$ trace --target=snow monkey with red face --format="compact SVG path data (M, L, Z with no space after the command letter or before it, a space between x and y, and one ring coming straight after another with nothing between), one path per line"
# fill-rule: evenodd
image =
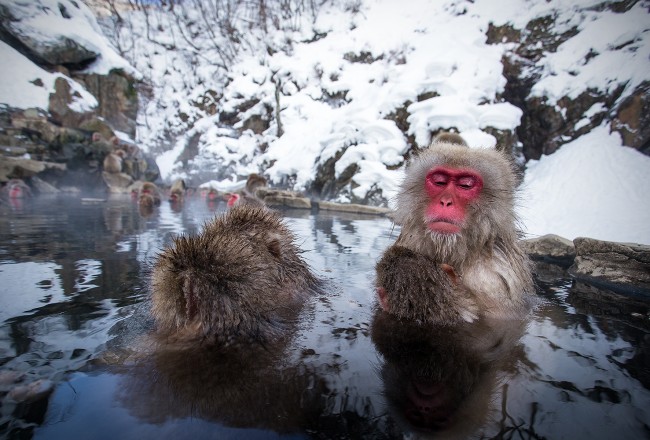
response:
M386 311L405 318L440 324L452 324L465 321L472 321L481 316L509 319L525 316L532 303L533 286L530 261L520 245L514 205L516 178L512 161L499 151L490 149L470 149L460 136L448 133L434 140L431 146L412 159L408 165L397 198L397 206L394 219L402 228L398 239L384 254L377 266L377 283L380 306Z

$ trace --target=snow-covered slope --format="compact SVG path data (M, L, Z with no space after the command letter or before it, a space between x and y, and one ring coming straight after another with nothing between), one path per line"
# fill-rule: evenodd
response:
M195 176L198 169L233 182L253 171L262 171L275 183L289 184L296 189L308 188L320 166L333 159L336 177L354 165L358 166L349 195L361 198L374 190L390 200L402 176L402 166L411 141L425 146L436 129L457 128L473 148L493 148L496 141L489 130L513 130L519 125L522 111L501 98L506 82L501 61L511 44L487 44L486 33L490 24L522 28L533 19L552 15L558 34L572 29L571 37L530 67L543 75L530 93L545 97L551 105L564 96L574 97L589 89L605 92L622 87L617 103L629 96L650 73L650 2L641 0L625 12L612 12L596 0L530 0L422 1L365 0L353 3L340 0L322 7L315 16L305 13L293 16L291 26L281 23L281 30L264 33L257 29L240 28L240 42L226 63L218 48L228 47L220 35L197 31L191 35L181 34L175 17L162 8L120 13L125 20L110 38L151 87L149 96L142 96L137 139L144 149L158 154L158 163L165 179ZM650 244L650 211L647 200L650 172L648 157L621 145L621 139L604 125L564 146L553 155L528 163L520 201L524 229L532 236L555 232L568 238L582 236ZM242 130L252 116L270 120L265 131ZM182 167L178 160L190 144L199 153ZM399 112L408 112L408 131L401 131L393 116ZM185 11L198 27L201 21L196 11ZM234 114L240 122L229 128L224 121ZM9 101L11 91L0 89L2 103ZM279 114L283 129L280 134L275 116Z
M2 6L13 19L3 25L11 27L15 33L42 46L61 44L64 39L76 42L86 50L100 55L83 71L87 73L107 74L111 69L121 69L137 77L137 73L130 63L118 54L100 28L91 10L82 3L69 0L37 0L28 2L7 0L2 0ZM0 104L5 104L17 108L38 108L47 111L49 95L54 91L54 81L60 77L65 78L75 92L79 95L73 107L74 111L84 111L97 106L97 100L78 83L61 73L51 73L38 66L4 42L0 40L0 57L2 64L0 71Z

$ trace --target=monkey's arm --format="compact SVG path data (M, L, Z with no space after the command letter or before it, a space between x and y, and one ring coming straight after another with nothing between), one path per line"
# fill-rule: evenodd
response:
M451 266L440 264L428 257L401 246L394 245L387 250L376 266L378 294L381 306L384 310L400 318L438 325L451 325L463 322L471 322L477 319L478 308L468 289L464 288Z

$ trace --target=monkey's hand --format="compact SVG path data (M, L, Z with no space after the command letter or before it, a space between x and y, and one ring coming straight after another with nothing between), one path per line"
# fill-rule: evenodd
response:
M472 322L478 318L479 309L469 290L465 288L451 266L439 263L428 257L401 246L394 245L386 251L376 267L378 292L381 307L386 311L400 318L438 325L452 325L464 322Z

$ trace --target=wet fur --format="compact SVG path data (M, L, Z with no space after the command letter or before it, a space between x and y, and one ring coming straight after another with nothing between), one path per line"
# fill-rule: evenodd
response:
M226 345L236 341L254 341L264 343L282 336L287 322L295 317L298 309L317 288L318 283L301 256L293 235L276 212L242 203L234 207L225 214L206 224L203 231L195 236L180 236L159 255L154 265L151 279L152 291L152 312L160 332L182 339L195 339Z
M440 264L429 257L401 246L391 246L385 253L377 266L377 284L389 292L386 299L387 303L387 311L399 318L424 324L447 325L465 322L470 322L477 318L478 309L475 302L466 288L460 283L456 282L442 269Z

